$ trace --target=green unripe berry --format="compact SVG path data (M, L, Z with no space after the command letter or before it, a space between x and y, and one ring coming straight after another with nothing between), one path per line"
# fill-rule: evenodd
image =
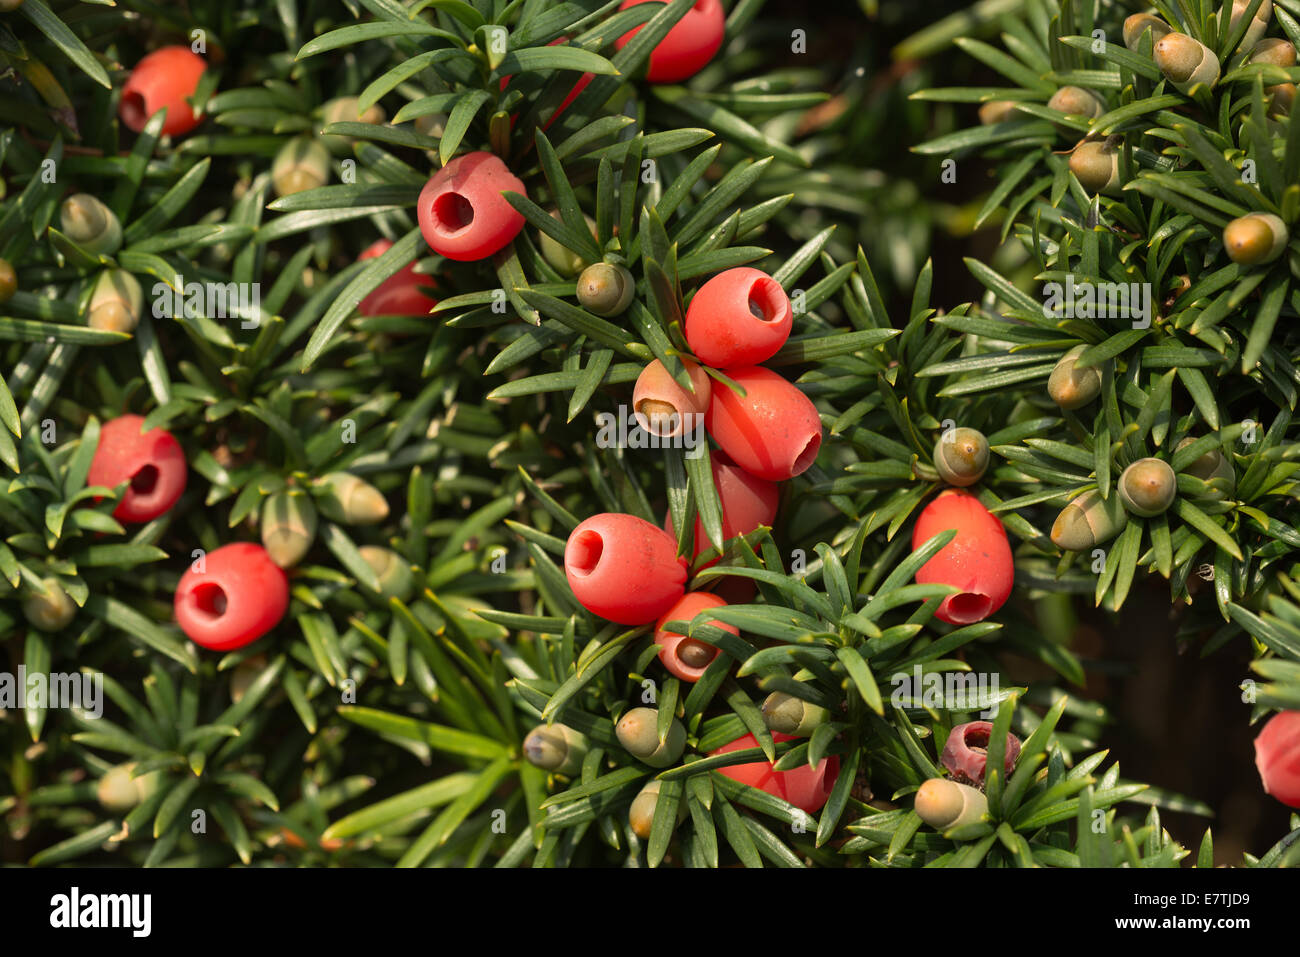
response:
M944 778L931 778L922 784L914 800L914 809L924 822L938 830L943 831L978 822L988 809L986 796L975 788Z
M1047 108L1069 115L1080 115L1092 118L1100 117L1107 110L1104 101L1093 92L1077 86L1065 86L1058 89L1049 100L1047 104Z
M1127 523L1123 504L1118 495L1114 495L1104 500L1096 489L1078 495L1059 514L1053 526L1050 536L1054 544L1067 551L1086 551L1113 538Z
M134 777L135 761L111 767L99 780L96 790L97 799L103 808L113 814L124 814L157 792L163 772L155 771Z
M1213 490L1208 497L1215 499L1222 499L1235 493L1236 473L1231 458L1218 449L1212 449L1188 465L1183 471L1211 485ZM1189 437L1180 442L1176 450L1180 450L1196 440Z
M780 733L801 737L808 737L818 727L830 720L830 713L827 709L783 692L772 692L764 701L761 710L765 723L770 730Z
M659 742L657 729L658 713L656 709L641 707L630 710L616 725L616 734L623 748L643 763L656 768L668 767L676 762L684 751L686 736L684 727L676 718L672 719L667 736L663 742Z
M1017 117L1016 102L1009 100L993 100L980 105L978 112L979 118L982 125L994 125L1012 120Z
M544 259L559 273L566 278L576 275L586 264L586 260L578 253L564 246L543 231L539 238L539 249ZM596 237L596 224L592 218L584 215L592 236ZM557 209L551 211L550 216L557 221L564 221L561 212Z
M1102 376L1098 367L1077 368L1075 362L1087 347L1080 345L1069 350L1057 363L1049 377L1047 389L1050 397L1061 409L1077 409L1096 399L1102 390Z
M1289 240L1289 232L1284 222L1275 214L1255 212L1228 222L1223 232L1223 241L1226 252L1233 262L1244 265L1263 265L1274 261L1281 256Z
M550 772L567 776L574 776L581 770L584 758L589 749L589 742L586 736L563 724L539 725L528 734L523 743L523 753L529 762Z
M577 297L583 307L598 316L607 317L621 313L630 305L634 292L635 282L630 272L624 267L601 262L591 265L582 271L577 283Z
M1220 64L1214 52L1202 43L1183 33L1171 32L1157 42L1153 51L1153 58L1168 81L1182 93L1189 94L1194 87L1201 85L1212 87L1220 77Z
M33 594L23 602L24 615L30 624L39 630L50 632L58 631L70 624L77 612L77 607L57 579L50 577L42 580L48 595Z
M415 578L409 563L392 549L376 546L366 545L359 548L361 556L377 575L381 588L381 594L385 597L394 597L403 602L408 601L415 590Z
M652 780L646 784L634 799L629 809L629 823L634 833L642 840L649 839L661 789L662 781ZM686 817L686 801L679 800L677 808L677 821L679 825Z
M1118 484L1119 497L1129 512L1140 517L1153 517L1166 511L1173 502L1177 492L1177 480L1172 468L1162 460L1154 458L1143 458L1129 465L1121 475Z
M93 255L114 255L122 245L122 230L117 215L97 197L84 193L69 196L63 203L60 210L60 231L79 246Z
M310 548L316 534L318 522L317 511L309 495L299 492L282 491L269 496L263 504L260 521L260 535L264 547L275 564L282 568L288 568L298 563Z
M934 466L943 480L952 486L965 487L978 482L986 471L989 460L989 445L984 434L972 428L955 428L943 433L935 444L933 455Z
M1295 46L1289 41L1281 38L1265 38L1257 43L1252 50L1248 62L1275 65L1284 68L1289 68L1295 66L1297 62L1297 55Z
M134 275L124 269L106 269L97 278L88 306L87 323L91 328L122 332L133 332L138 326L143 310L143 295L141 287Z
M1129 16L1125 21L1122 29L1125 46L1130 50L1137 52L1140 38L1147 29L1151 30L1153 44L1173 31L1172 27L1163 20L1150 14L1141 13Z
M278 196L282 197L303 191L324 186L328 180L330 164L329 152L320 142L309 136L298 136L286 143L276 155L271 170L273 185Z
M377 104L373 104L362 113L359 109L359 99L353 95L331 99L322 107L322 124L327 125L340 122L356 122L374 125L383 124L386 119L386 112ZM345 155L349 153L354 140L350 137L337 134L322 134L319 141L334 155Z
M14 294L18 288L16 272L12 265L6 259L0 258L0 303L7 302Z
M1120 191L1119 149L1108 142L1090 141L1082 144L1070 155L1069 168L1085 189L1092 194L1102 193L1110 195L1118 195Z
M332 521L355 525L377 524L385 519L389 513L389 506L382 493L368 482L348 472L334 472L326 475L315 483L320 492L316 502L320 514Z

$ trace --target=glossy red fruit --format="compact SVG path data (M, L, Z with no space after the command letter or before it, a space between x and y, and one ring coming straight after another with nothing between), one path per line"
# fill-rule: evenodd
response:
M130 482L112 513L118 521L135 523L151 521L169 510L185 490L188 470L183 450L171 433L156 427L142 434L140 430L145 420L140 415L124 415L102 424L98 444L87 475L87 485L113 488L124 482Z
M589 518L574 529L567 540L564 557L566 577L579 603L591 613L619 624L640 625L654 621L671 607L684 593L687 570L686 561L677 556L675 539L663 530L633 515L618 513L602 513Z
M912 546L914 550L928 539L949 529L956 529L957 536L916 573L917 584L944 584L961 588L962 592L943 598L935 617L950 624L965 625L981 621L1000 609L1010 595L1014 579L1014 565L1010 546L1003 525L971 494L961 489L948 489L937 496L918 517L912 536Z
M756 365L772 357L785 343L790 335L793 316L790 301L780 283L763 271L746 266L728 270L710 279L694 295L687 310L684 333L692 352L704 364L719 368Z
M564 99L541 125L541 129L545 131L553 124L581 93L594 78L594 73L584 72ZM549 42L547 46L556 46L567 42L569 38L564 35ZM513 74L501 77L499 87L504 92ZM512 129L517 118L517 114L513 114L510 119Z
M654 639L660 660L673 675L683 681L694 683L699 679L718 654L718 649L699 640L688 638L679 633L665 630L665 624L673 620L690 621L700 612L725 606L726 602L716 595L706 592L691 592L686 594L658 619ZM716 620L713 625L738 636L740 632L736 627Z
M417 217L421 233L432 250L448 258L458 261L476 261L492 255L511 242L523 227L525 220L505 199L501 192L511 191L526 195L524 183L512 173L497 155L487 152L476 152L453 158L427 182L417 199Z
M838 756L830 756L822 759L814 769L804 763L794 770L783 772L774 771L771 764L764 759L751 763L715 768L717 772L741 783L755 787L784 800L811 815L824 806L839 775L840 765ZM747 734L713 751L712 756L759 746L753 734ZM773 740L777 742L796 740L794 736L773 731Z
M677 22L651 53L645 78L654 83L673 83L680 82L696 74L709 62L722 46L725 30L725 16L720 0L698 0L682 19ZM616 47L621 50L643 26L639 26L616 41ZM623 10L650 0L624 0L619 9Z
M993 728L992 722L977 721L955 726L950 732L940 756L940 762L950 773L956 782L970 786L981 786L984 782L988 746ZM1021 742L1015 735L1008 732L1004 750L1004 773L1009 776L1013 770L1021 749Z
M776 516L780 494L779 485L752 475L734 463L725 453L715 451L710 454L711 474L718 493L722 514L722 529L724 541L750 532L761 526L771 526ZM701 521L697 516L694 529L694 558L711 547ZM670 511L665 520L665 530L676 537ZM705 566L716 563L716 559Z
M1300 808L1300 711L1282 711L1271 718L1254 741L1255 760L1265 792L1291 808Z
M184 46L167 46L148 54L137 63L123 88L119 106L119 115L123 123L134 132L140 133L154 114L165 107L167 111L161 133L174 136L191 132L200 122L185 99L197 91L200 78L207 67L207 61Z
M288 607L289 595L287 577L262 546L250 543L233 543L221 547L205 555L202 573L192 566L182 576L175 592L174 605L177 620L185 634L200 646L216 651L228 651L240 648L262 637L280 621Z
M415 264L411 263L389 278L359 303L358 310L364 316L387 315L426 316L437 302L421 288L434 285L431 277L416 272ZM358 255L358 260L365 260L379 257L394 245L388 239L378 239Z
M746 390L744 398L724 383L715 384L705 422L707 431L732 460L751 475L771 481L782 481L801 474L815 462L822 438L821 423L815 406L800 389L776 373L761 367L752 366L727 369L726 375Z

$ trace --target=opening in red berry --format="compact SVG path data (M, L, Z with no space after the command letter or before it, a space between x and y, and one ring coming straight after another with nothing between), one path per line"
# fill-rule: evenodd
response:
M449 191L441 194L434 201L432 211L435 228L445 235L452 235L470 226L475 219L474 209L469 200L459 193Z
M204 583L196 587L193 593L193 598L196 609L203 614L213 618L218 618L225 614L228 604L227 597L222 587L214 583Z
M819 452L821 441L821 435L817 434L810 438L795 460L792 471L795 475L801 473L813 464Z
M603 540L598 532L587 529L571 539L566 552L566 567L576 575L585 577L594 572L600 561L603 551Z
M147 123L148 116L143 95L137 91L128 91L122 95L120 114L127 127L132 129L141 128Z
M982 594L968 592L953 596L949 602L948 613L952 622L960 624L967 624L981 621L991 613L992 607L992 601L990 597Z
M159 477L159 471L157 467L151 464L147 464L138 470L132 477L130 483L130 490L137 495L149 495L155 490Z
M770 277L761 277L754 282L749 291L748 303L751 314L756 318L765 322L779 321L784 312L783 292L780 284Z
M978 726L967 727L963 737L964 742L970 750L986 753L990 735L988 729ZM969 596L962 595L956 597L960 598Z

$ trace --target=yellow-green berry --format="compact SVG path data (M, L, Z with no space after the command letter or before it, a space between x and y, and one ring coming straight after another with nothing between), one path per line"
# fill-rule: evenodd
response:
M131 333L137 328L143 311L143 292L136 277L125 269L105 269L97 278L88 306L87 325L96 329Z
M1083 493L1067 504L1058 516L1051 531L1051 539L1060 548L1070 551L1086 551L1115 537L1127 522L1123 504L1118 495L1114 495L1104 500L1096 489Z
M601 262L590 265L583 270L577 281L577 297L583 307L598 316L607 317L622 313L630 304L633 297L635 282L630 272L624 267Z
M1275 214L1255 212L1228 222L1223 232L1223 243L1228 256L1233 262L1243 265L1260 265L1273 262L1281 256L1289 240L1289 232L1284 222Z
M668 767L676 762L684 750L686 738L685 729L677 718L672 719L667 736L661 744L658 738L657 726L658 710L650 708L641 707L629 710L615 727L617 738L625 749L643 763L656 768Z
M1086 348L1083 344L1073 348L1064 354L1053 369L1049 377L1047 389L1050 397L1062 409L1077 409L1096 399L1102 390L1102 376L1099 367L1077 368L1076 361Z
M326 185L329 176L330 158L328 150L315 139L309 136L298 136L286 143L277 154L272 164L271 174L274 187L278 196L282 197Z
M569 776L574 776L581 770L584 758L589 749L589 742L586 736L566 725L558 723L550 725L539 725L528 734L523 743L524 755L530 763L553 773Z
M112 255L122 246L122 228L117 215L105 204L95 196L85 193L77 193L65 199L60 209L60 231L78 245L93 255Z
M310 496L301 491L280 491L269 496L263 504L260 521L260 532L263 545L273 562L281 568L288 568L298 563L312 546L317 530L317 512Z
M924 782L916 794L913 807L924 822L937 830L944 831L978 822L987 812L987 800L984 794L975 788L944 778L931 778Z
M50 632L58 631L70 624L77 612L77 607L57 579L50 577L42 580L48 594L34 593L23 602L24 615L30 624L39 630Z
M941 435L935 445L933 453L934 466L943 480L950 485L961 487L969 486L977 482L983 477L989 463L989 444L984 434L975 429L962 427L949 430Z
M1122 473L1118 483L1119 496L1129 512L1140 517L1153 517L1166 511L1173 502L1177 492L1177 480L1174 472L1168 463L1156 458L1143 458L1132 463Z

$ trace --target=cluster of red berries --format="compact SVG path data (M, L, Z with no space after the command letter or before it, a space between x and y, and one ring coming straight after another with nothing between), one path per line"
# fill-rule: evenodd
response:
M182 576L175 591L174 608L177 621L187 636L203 647L219 651L234 650L260 638L278 623L288 607L288 583L284 571L274 563L262 545L232 542L198 558ZM187 461L179 443L169 432L157 427L143 432L144 418L129 413L103 424L87 477L88 485L110 488L125 487L112 515L123 523L142 523L154 520L173 508L187 485Z

